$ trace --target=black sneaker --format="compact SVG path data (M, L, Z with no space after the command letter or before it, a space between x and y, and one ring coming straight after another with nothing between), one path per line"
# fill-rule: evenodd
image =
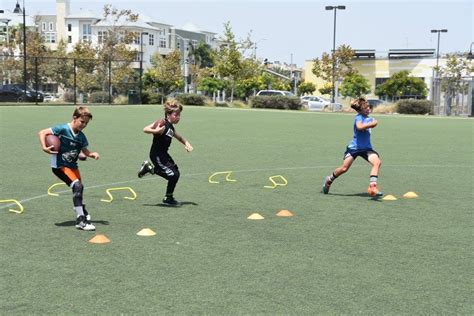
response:
M93 225L87 220L85 216L79 216L78 218L77 216L75 227L82 230L87 231L93 231L96 229L94 225Z
M140 178L147 174L148 173L153 173L153 167L151 163L146 160L142 163L142 164L138 172L138 177Z
M175 198L171 196L167 196L166 198L162 200L163 204L171 206L178 206L180 205L180 201L179 203L178 201L174 199Z

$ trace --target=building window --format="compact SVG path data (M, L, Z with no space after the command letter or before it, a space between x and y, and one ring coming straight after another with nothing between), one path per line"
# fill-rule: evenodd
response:
M162 48L166 48L167 46L167 44L166 39L162 38L160 38L159 41L159 47Z
M176 43L176 47L179 51L181 48L181 43L182 42L178 41Z
M68 32L71 32L72 30L72 25L70 24L68 24L67 27Z
M55 23L51 22L49 24L49 31L54 31L54 24Z
M375 88L376 88L387 81L388 80L390 79L388 78L376 78L375 81Z
M91 24L83 24L82 27L82 40L90 42L92 37Z
M153 34L149 34L148 36L149 40L149 44L150 46L154 46L154 36Z
M56 43L56 33L54 32L46 32L42 34L43 40L44 38L45 43Z
M46 22L42 22L42 30L44 33L47 29L46 25L48 24Z
M68 36L68 43L72 43L72 36Z
M98 43L101 44L106 42L107 36L107 31L98 31Z

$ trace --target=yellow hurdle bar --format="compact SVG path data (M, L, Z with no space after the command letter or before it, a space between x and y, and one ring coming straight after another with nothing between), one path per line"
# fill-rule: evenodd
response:
M60 183L56 183L52 185L48 188L47 194L51 196L59 196L59 194L51 192L51 191L54 187L62 185L66 185L67 184L62 182Z
M12 199L8 199L6 200L0 200L0 203L7 203L9 202L17 204L20 209L20 210L9 209L10 212L14 212L15 213L20 214L24 212L24 208L21 203L20 203L16 200Z
M225 180L228 182L237 182L237 180L233 179L230 178L230 177L233 172L234 171L224 171L220 172L216 172L211 175L208 180L210 184L211 183L221 183L218 181L212 180L213 177L217 175L224 174L226 174Z
M110 188L106 190L106 192L110 199L109 200L105 199L101 199L102 202L109 202L109 203L113 201L113 197L111 193L109 192L113 191L122 190L127 190L131 192L132 193L132 197L124 197L124 199L133 200L134 200L138 197L137 196L134 190L130 187L119 187L117 188Z
M278 186L285 186L289 183L288 182L282 175L277 175L269 177L269 180L272 182L273 186L263 186L266 188L270 188L272 189ZM284 182L282 183L278 183L273 179L277 179L277 178L282 180Z

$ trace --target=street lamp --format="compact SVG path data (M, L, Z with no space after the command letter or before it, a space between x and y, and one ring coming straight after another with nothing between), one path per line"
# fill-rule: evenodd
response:
M433 29L432 28L431 33L438 33L437 43L437 47L436 64L436 77L438 77L438 71L439 59L439 55L440 37L440 33L446 33L449 31L446 29Z
M257 57L257 44L261 42L266 40L266 38L263 38L253 43L254 45L254 58L256 61Z
M336 64L335 57L335 52L336 32L336 13L338 9L341 10L345 10L347 6L341 5L337 5L339 6L327 6L326 5L325 10L333 10L334 12L334 23L333 40L332 61L332 103L335 103L335 62Z
M140 64L139 83L139 93L140 103L142 103L142 98L143 82L142 78L143 74L143 35L147 35L150 33L146 32L141 32L140 35Z
M183 41L183 59L184 67L183 65L184 71L184 93L188 93L188 54L187 50L188 48L186 44L187 39L186 39L179 35L175 33L173 35L179 38Z
M468 54L467 59L473 59L473 56L472 47L474 43L474 42L471 42L470 47L469 53Z
M27 83L26 85L27 79L27 71L26 60L27 56L26 47L26 39L27 41L26 32L26 18L25 16L26 12L25 7L24 0L23 1L23 8L22 10L17 0L17 2L15 8L13 12L17 14L22 13L23 17L23 81L25 92L26 94L27 87Z

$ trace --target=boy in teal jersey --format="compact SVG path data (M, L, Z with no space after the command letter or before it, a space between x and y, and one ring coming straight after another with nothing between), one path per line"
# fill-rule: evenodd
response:
M369 116L371 110L369 105L365 98L359 98L351 103L351 107L357 111L358 113L354 121L353 129L354 133L353 138L347 147L344 155L344 159L343 163L340 167L336 168L332 175L326 177L324 180L322 192L328 194L331 185L336 178L348 171L355 159L360 156L372 165L370 176L368 191L368 194L373 197L379 197L384 194L380 191L377 186L378 175L381 164L381 161L379 155L372 147L370 138L372 129L376 127L378 123L375 119Z
M72 189L74 209L76 213L76 228L87 231L95 230L95 226L90 223L90 217L83 203L83 185L77 161L81 152L87 157L99 160L99 153L87 150L88 142L86 137L82 131L88 124L92 116L87 107L77 107L74 112L72 121L69 123L57 125L53 127L41 130L38 134L43 151L51 155L51 162L52 172ZM53 146L46 146L46 137L49 135L59 136L60 146L59 152L54 151Z

